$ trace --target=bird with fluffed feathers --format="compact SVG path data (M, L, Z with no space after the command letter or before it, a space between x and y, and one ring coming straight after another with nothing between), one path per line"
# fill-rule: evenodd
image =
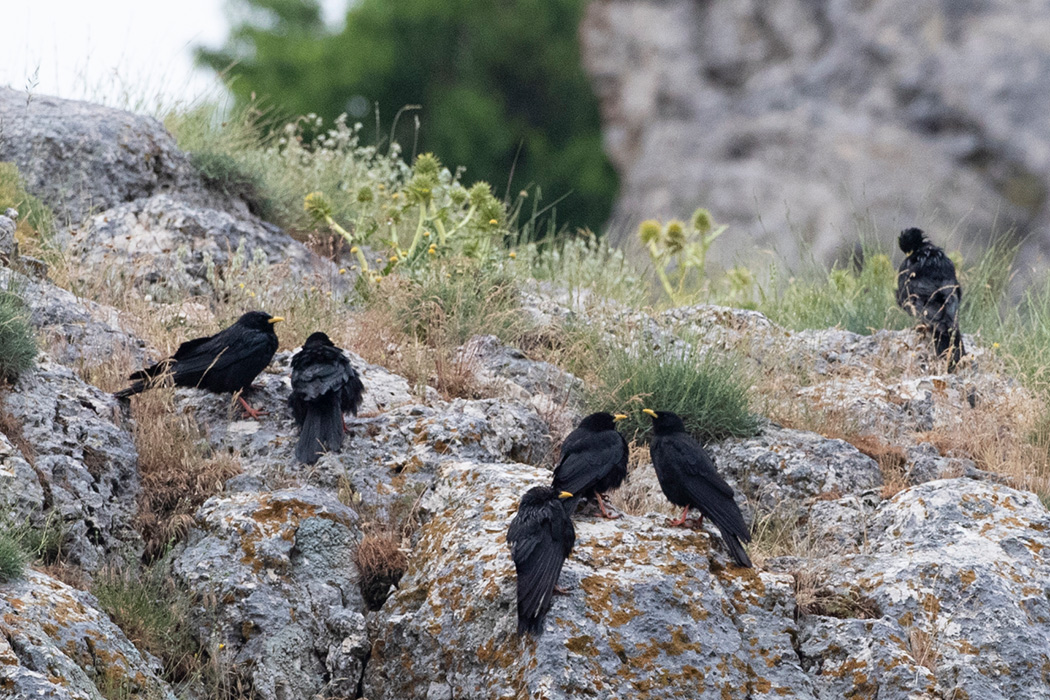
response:
M213 335L194 339L182 343L172 356L130 375L131 386L113 394L121 400L147 390L168 375L176 386L200 388L219 393L249 392L254 380L270 363L278 347L279 342L273 325L285 319L260 311L252 311L242 315L234 324ZM241 394L238 399L247 414L256 419L265 413L253 409Z
M953 371L965 353L962 334L958 321L962 292L957 278L954 264L941 248L931 243L922 230L914 227L903 230L898 237L898 244L905 257L898 270L896 299L899 306L917 319L932 332L938 357L947 357L949 371Z
M550 609L564 562L571 552L575 543L575 531L567 504L574 494L542 486L537 486L530 489L522 496L517 513L509 526L506 538L515 567L517 580L517 630L519 635L530 634L538 637L543 632L545 618Z
M672 412L647 409L643 411L652 418L654 435L650 444L650 454L662 491L671 503L684 508L682 516L670 524L677 527L685 524L690 509L700 510L702 522L705 516L717 527L731 555L738 565L748 567L753 566L742 544L751 541L750 531L734 498L734 491L718 473L712 459L699 443L687 433L682 419Z
M582 498L592 498L596 500L602 516L611 519L621 517L608 511L601 494L621 486L627 474L628 446L626 441L616 429L615 422L624 419L627 415L598 412L586 416L566 438L561 449L560 461L554 471L551 487L557 491L565 491L575 494L568 508L571 515Z
M333 343L324 332L315 332L308 337L302 348L291 360L291 394L288 400L295 422L300 428L300 436L296 449L296 457L301 463L314 464L324 452L340 452L346 432L344 413L349 412L356 416L362 401L364 387L359 375L344 352Z

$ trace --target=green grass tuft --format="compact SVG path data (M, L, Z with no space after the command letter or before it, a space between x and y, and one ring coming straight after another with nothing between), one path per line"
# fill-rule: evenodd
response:
M21 297L10 291L0 291L0 381L14 382L24 372L33 366L37 351L36 343L28 318L28 312Z
M0 534L0 583L6 583L21 577L24 570L26 557L15 538L6 532Z
M651 419L641 411L645 408L675 412L682 417L688 431L703 442L734 436L742 437L756 434L759 424L757 416L750 411L749 382L735 357L714 352L681 351L659 354L644 352L640 353L619 347L609 349L597 373L598 386L588 398L589 410L627 413L629 417L617 425L628 439L650 429Z

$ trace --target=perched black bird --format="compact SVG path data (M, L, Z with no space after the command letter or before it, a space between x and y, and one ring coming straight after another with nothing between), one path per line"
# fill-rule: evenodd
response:
M932 331L936 350L940 357L948 353L948 370L952 371L965 353L962 334L958 324L958 316L962 293L956 274L955 266L941 248L931 243L919 228L908 228L899 234L898 245L906 256L898 271L896 301L903 309L917 318Z
M296 424L301 428L299 441L296 448L296 458L306 464L314 464L324 451L337 451L341 449L346 429L343 415L347 410L356 416L361 403L364 388L359 376L342 350L334 345L325 333L315 332L307 339L302 348L291 360L291 381L292 391L289 402Z
M517 514L509 526L507 537L517 574L518 635L527 633L537 636L542 635L545 616L549 610L563 564L571 552L575 541L575 531L565 500L574 497L570 492L560 492L548 487L537 486L528 490L522 497Z
M697 508L701 513L701 524L704 516L709 517L719 530L726 545L734 559L741 566L753 566L741 543L751 541L751 534L733 497L734 491L718 474L710 457L699 443L686 433L683 421L676 413L643 409L653 420L654 436L650 445L650 454L661 488L671 503L685 507L682 516L670 524L677 526L684 524L690 508Z
M278 339L273 325L285 319L259 311L253 311L244 314L231 326L214 335L183 342L171 357L129 376L134 383L130 387L114 394L118 398L126 398L150 388L154 382L170 371L174 385L206 389L218 393L249 391L252 382L270 362L278 347ZM249 416L256 418L263 413L250 407L240 395L239 400Z
M601 493L620 487L627 474L628 448L624 438L615 428L615 421L627 417L622 414L613 415L604 411L589 415L583 419L577 428L570 433L562 445L560 461L554 472L551 487L557 491L565 491L575 494L567 509L571 515L579 499L592 497L596 499L603 517L612 519L620 517L607 511L602 499Z

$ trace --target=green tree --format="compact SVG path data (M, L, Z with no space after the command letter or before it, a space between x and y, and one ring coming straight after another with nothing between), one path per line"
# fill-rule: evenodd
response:
M255 98L266 100L287 114L317 113L329 120L343 112L371 124L372 105L377 105L388 129L396 112L406 105L421 105L418 141L413 118L401 118L396 136L406 150L433 151L446 163L467 166L467 180L487 180L502 195L513 170L510 197L526 185L540 186L545 204L565 196L558 205L559 221L598 229L608 215L618 182L602 148L597 104L580 64L577 30L585 0L360 0L351 4L342 31L326 29L316 0L233 0L240 16L221 50L198 49L197 60L228 78L236 100L243 105Z

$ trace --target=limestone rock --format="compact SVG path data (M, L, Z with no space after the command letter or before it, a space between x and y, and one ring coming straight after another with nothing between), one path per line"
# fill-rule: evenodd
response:
M177 149L174 139L156 119L93 104L22 92L8 88L0 88L0 122L3 126L3 136L0 140L0 161L15 161L26 182L27 189L51 207L60 220L77 224L93 211L98 211L163 191L178 188L186 190L201 189L200 179L189 163L188 157Z
M134 554L141 549L139 537L132 526L140 486L135 445L130 432L123 426L117 401L112 396L84 383L67 368L42 355L34 369L23 374L12 390L2 395L3 410L21 426L22 437L32 448L32 471L15 466L15 476L22 475L13 487L35 501L34 494L42 490L45 509L33 512L29 520L33 526L42 527L49 518L56 518L62 529L66 559L89 574L97 570L111 557L118 558Z
M101 700L118 696L132 700L176 700L170 687L159 678L159 661L136 649L120 629L99 608L98 601L88 593L76 590L39 572L28 570L23 578L0 586L0 697L17 699L50 698L57 700Z
M363 601L357 586L352 554L360 538L357 515L329 493L309 488L294 488L271 492L242 492L210 498L197 513L196 525L174 562L175 579L204 600L220 601L214 609L198 608L200 643L219 650L221 660L262 700L311 697L320 692L341 697L353 697L368 650Z

